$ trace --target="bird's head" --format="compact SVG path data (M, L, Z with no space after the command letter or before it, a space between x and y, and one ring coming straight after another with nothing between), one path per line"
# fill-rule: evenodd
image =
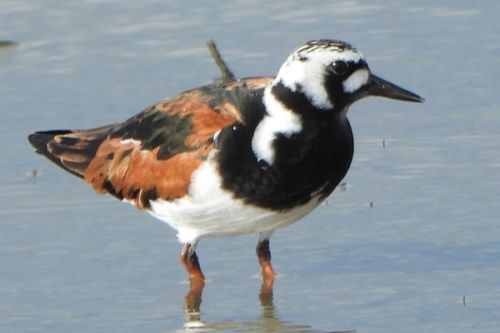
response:
M298 47L293 51L282 66L276 78L275 84L280 84L294 92L303 94L315 108L341 111L346 110L348 106L357 100L367 96L380 96L388 98L414 102L424 102L423 98L411 92L399 87L372 74L362 53L348 43L335 40L312 40Z

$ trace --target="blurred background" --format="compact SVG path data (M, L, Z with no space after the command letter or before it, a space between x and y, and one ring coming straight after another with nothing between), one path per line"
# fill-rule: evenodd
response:
M259 300L259 268L254 253L257 236L203 240L198 250L208 280L201 307L201 318L208 326L197 331L252 332L318 331L395 332L498 332L500 324L500 93L500 2L496 1L286 1L170 1L94 0L70 1L0 0L0 332L172 332L185 330L184 297L188 287L177 257L180 247L171 228L108 196L96 196L90 187L33 153L26 136L36 130L94 127L123 120L166 97L210 82L220 75L204 43L213 38L229 66L238 76L274 75L292 48L310 39L331 38L348 41L363 51L373 72L426 98L426 103L417 105L380 99L362 100L348 111L357 144L354 160L343 187L303 221L275 233L271 245L275 269L280 273L274 287L274 302Z

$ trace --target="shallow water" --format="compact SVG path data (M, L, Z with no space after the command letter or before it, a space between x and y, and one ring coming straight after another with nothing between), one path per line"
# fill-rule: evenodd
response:
M85 128L122 120L167 96L210 82L219 75L204 45L208 39L215 39L227 62L239 76L273 74L292 48L306 40L316 38L336 38L350 41L364 52L374 73L422 95L428 100L422 105L374 99L357 103L349 112L356 139L355 159L346 180L346 191L337 190L328 201L303 221L276 233L271 243L275 268L280 272L272 295L262 294L254 251L256 236L201 241L199 253L208 281L203 294L200 315L207 327L190 331L251 332L322 332L341 331L372 332L498 332L500 321L500 133L500 46L499 3L495 1L404 1L320 1L307 5L299 1L215 1L193 4L170 1L81 1L77 2L4 0L0 3L0 40L12 40L18 44L0 48L0 143L0 332L182 332L188 316L183 309L188 288L177 259L179 248L173 231L137 210L105 196L98 197L78 179L64 173L33 153L25 137L37 129Z

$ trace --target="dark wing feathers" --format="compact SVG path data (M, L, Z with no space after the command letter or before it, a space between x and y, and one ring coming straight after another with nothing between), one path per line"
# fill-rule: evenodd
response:
M205 159L214 146L212 138L221 129L245 118L250 119L251 110L246 110L244 106L253 99L260 99L263 88L271 83L272 78L251 78L223 84L218 83L189 91L156 104L124 122L93 129L71 131L67 130L39 132L30 135L29 140L38 152L59 166L90 183L98 193L109 193L119 198L133 201L138 207L148 207L149 200L159 198L171 200L186 196L189 187L192 173Z
M72 149L65 149L60 146L54 139L56 137L60 137L73 132L66 130L53 130L51 131L40 131L29 135L28 139L32 146L35 147L37 153L41 154L45 156L50 160L57 165L79 177L83 179L83 173L75 171L78 169L69 168L66 166L64 160L59 157L60 154L65 151L69 154ZM68 161L68 163L76 163L74 162Z

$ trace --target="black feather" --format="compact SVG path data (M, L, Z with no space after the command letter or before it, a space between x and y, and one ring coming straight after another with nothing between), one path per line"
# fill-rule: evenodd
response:
M35 149L37 153L44 156L57 165L63 169L83 179L83 175L79 173L74 171L67 165L56 155L49 151L49 145L53 140L55 136L60 135L65 135L73 132L69 130L52 130L48 131L41 131L33 133L28 136L28 140Z

